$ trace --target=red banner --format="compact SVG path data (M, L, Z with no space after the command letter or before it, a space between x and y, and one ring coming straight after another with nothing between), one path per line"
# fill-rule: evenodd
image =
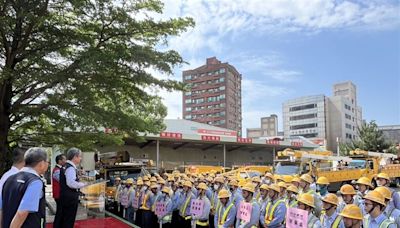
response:
M235 137L237 136L237 132L235 131L230 131L214 130L203 129L199 129L198 128L197 133L202 134L213 135L228 136Z
M276 140L270 139L271 140L266 140L266 144L275 145L280 145L280 140Z
M201 140L206 141L220 141L220 136L216 136L202 135L201 138Z
M237 142L240 143L252 143L252 138L245 138L237 137Z
M165 138L178 139L182 139L182 135L181 133L167 132L161 132L160 135L161 138Z
M298 147L302 147L303 146L303 142L299 141L292 141L291 144L291 146Z

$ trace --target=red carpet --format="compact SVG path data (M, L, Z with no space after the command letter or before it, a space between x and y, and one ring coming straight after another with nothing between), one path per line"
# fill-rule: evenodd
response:
M75 228L104 228L108 227L119 228L129 228L130 226L116 219L111 217L106 217L108 218L101 218L91 219L76 221L74 227ZM53 225L51 224L46 224L46 228L53 228Z

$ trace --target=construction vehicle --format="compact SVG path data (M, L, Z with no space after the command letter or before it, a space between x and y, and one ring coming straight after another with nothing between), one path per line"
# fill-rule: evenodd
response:
M152 160L146 159L132 159L127 151L119 151L115 152L102 153L99 155L99 159L96 163L96 168L98 171L97 179L101 179L107 182L105 192L106 203L105 206L106 210L112 210L113 208L116 192L116 187L114 186L115 180L118 176L121 180L125 180L129 178L137 179L140 176L156 173L156 168Z
M197 174L212 173L210 172L217 173L223 173L224 171L224 167L222 166L215 166L197 165L192 165L188 166L184 166L184 172L188 174Z
M392 160L397 159L396 155L365 151L359 150L351 151L349 157L333 156L329 152L323 153L303 151L292 151L287 149L281 153L278 153L278 159L280 155L289 155L289 159L279 159L275 160L276 166L275 173L279 175L299 175L307 173L316 178L324 176L330 181L329 190L334 191L340 188L341 185L345 184L364 176L373 180L372 185L376 184L373 179L378 173L383 172L389 174L395 184L400 183L400 164L387 164L387 160ZM338 163L338 165L334 165L334 161ZM386 165L381 165L385 163L386 161Z

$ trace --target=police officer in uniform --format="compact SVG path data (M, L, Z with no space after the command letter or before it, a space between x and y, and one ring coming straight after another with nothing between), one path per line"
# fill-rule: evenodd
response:
M47 154L44 149L35 147L37 148L30 148L25 154L25 167L21 169L21 171L9 177L5 183L4 183L2 196L0 200L1 220L1 224L3 228L14 227L33 228L40 227L44 227L46 223L45 200L45 189L44 184L40 176L46 172L48 168Z

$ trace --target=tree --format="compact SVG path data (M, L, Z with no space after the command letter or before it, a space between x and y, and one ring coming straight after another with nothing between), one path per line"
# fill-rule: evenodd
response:
M339 144L342 155L348 155L349 150L361 149L361 150L377 152L384 152L395 153L395 147L389 142L385 139L382 131L378 130L378 125L373 120L369 123L363 123L357 130L359 135L359 139L353 140L348 143L343 143Z
M195 24L191 18L173 18L166 20L158 20L150 15L162 14L163 4L158 0L129 0L125 1L105 0L0 0L0 161L8 161L10 148L21 141L31 141L43 144L76 145L90 147L97 143L122 143L123 137L138 137L138 133L156 133L163 129L163 119L166 115L167 111L160 97L151 93L148 89L165 89L169 91L183 89L183 85L178 81L157 79L151 72L157 71L171 75L174 67L185 63L179 54L175 51L167 49L168 37L178 35ZM112 127L118 129L118 134L104 134L103 128ZM6 168L6 162L0 162L0 174Z

